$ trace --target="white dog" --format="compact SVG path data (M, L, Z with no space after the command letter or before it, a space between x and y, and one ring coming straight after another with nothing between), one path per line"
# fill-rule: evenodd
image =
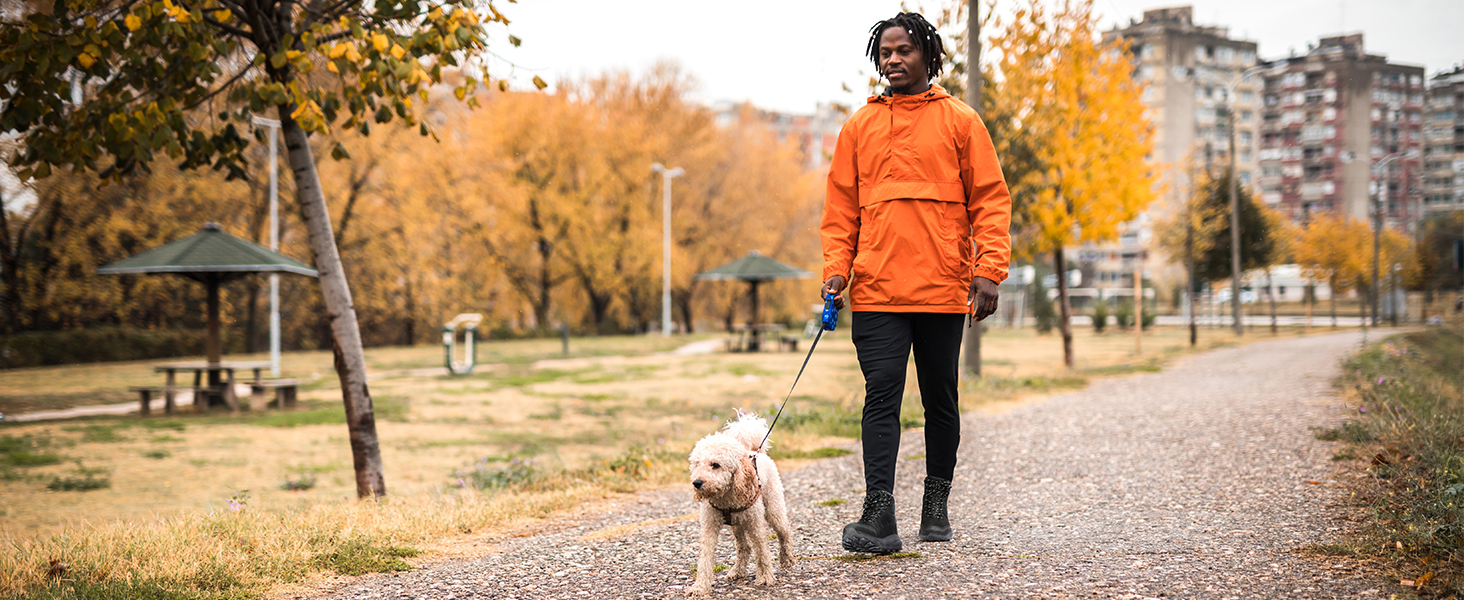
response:
M763 441L769 430L765 420L753 414L743 414L738 420L728 423L723 430L699 440L690 455L690 476L695 500L702 504L700 514L701 538L696 580L688 591L692 595L705 595L711 592L717 542L723 525L731 528L737 550L735 563L727 575L729 581L745 576L750 554L757 557L756 585L772 585L775 581L768 541L767 525L771 526L778 536L780 567L788 570L794 563L791 542L791 532L780 477Z

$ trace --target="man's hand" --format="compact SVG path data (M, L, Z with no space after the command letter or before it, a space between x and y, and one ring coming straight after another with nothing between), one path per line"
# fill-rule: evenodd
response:
M975 321L982 321L996 311L998 304L999 289L997 283L989 279L977 276L973 278L968 295L968 305L974 302L976 308L974 316Z
M839 275L834 275L825 282L820 295L820 302L829 294L835 294L834 304L836 308L842 310L845 306L845 299L842 293L847 284L846 278Z

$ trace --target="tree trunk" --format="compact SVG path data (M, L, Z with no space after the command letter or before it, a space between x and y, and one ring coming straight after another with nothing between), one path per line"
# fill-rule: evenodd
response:
M325 306L330 319L335 364L340 382L352 451L358 497L384 496L386 492L379 442L375 426L374 411L367 381L363 345L350 291L336 245L329 214L306 133L289 115L296 109L293 103L279 106L278 114L296 189L297 201L313 252Z
M1271 267L1268 266L1266 271L1267 277L1267 293L1270 303L1271 322L1270 324L1271 332L1273 336L1278 334L1277 310L1273 280Z
M1336 301L1337 287L1336 288L1337 279L1334 274L1329 281L1329 298L1331 318L1331 325L1334 330L1338 327L1337 314L1337 305Z
M967 40L968 50L966 103L974 110L980 111L982 100L982 76L980 66L981 44L980 35L979 0L968 0L968 23ZM981 374L982 356L981 351L982 325L978 322L967 327L964 336L964 366L968 374L974 378L979 378ZM978 254L973 252L973 257Z
M1059 309L1059 326L1063 341L1064 365L1071 369L1074 365L1073 349L1072 345L1071 312L1067 290L1065 266L1065 258L1060 247L1054 253L1054 264L1057 275L1057 282Z
M261 284L257 278L252 277L253 281L249 282L249 292L246 310L247 314L245 340L245 353L252 354L258 352L258 332L257 328L258 300L261 289Z

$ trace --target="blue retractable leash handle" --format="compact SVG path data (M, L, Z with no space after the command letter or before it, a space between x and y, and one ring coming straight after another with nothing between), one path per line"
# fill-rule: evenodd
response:
M768 426L768 431L759 447L761 449L770 435L806 367L824 331L834 331L837 326L839 311L834 302L838 294L826 294L824 306L821 318L821 325L812 342L808 353L785 399L779 407L772 424Z

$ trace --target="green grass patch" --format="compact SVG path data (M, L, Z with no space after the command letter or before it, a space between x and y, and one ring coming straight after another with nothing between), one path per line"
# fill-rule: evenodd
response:
M835 507L843 505L847 503L847 500L841 499L829 499L817 503L821 506L830 507Z
M319 568L340 574L356 576L368 573L404 571L414 568L402 559L418 556L421 552L409 547L376 545L367 540L347 540L331 552L319 554L314 559L315 565Z
M1043 394L1061 391L1081 389L1089 383L1088 377L1080 375L1058 375L1054 376L1011 377L983 377L962 382L960 390L972 397L978 402L983 401L1008 399L1029 394Z
M157 459L161 460L171 457L171 452L164 449L156 449L143 452L142 456L146 458Z
M1420 596L1441 597L1464 593L1464 470L1464 379L1460 375L1464 359L1464 338L1458 331L1438 328L1396 336L1364 348L1346 361L1337 385L1352 392L1358 415L1335 429L1318 431L1317 437L1346 444L1337 455L1370 456L1365 476L1354 481L1356 497L1371 509L1368 521L1344 544L1355 554L1377 559L1399 578L1416 580Z
M786 410L779 421L779 426L795 431L835 437L858 438L861 431L862 411L831 407L797 410Z
M499 386L508 387L522 387L540 383L544 383L581 376L590 373L590 369L570 371L555 369L541 369L496 376L487 378Z
M749 375L760 376L767 376L777 374L772 371L767 370L750 363L732 363L725 367L726 371L731 374L737 376L745 376Z
M127 425L119 424L97 424L63 428L64 430L81 432L83 442L92 443L115 443L128 440L118 432Z
M205 577L196 577L185 580L143 579L119 578L94 581L89 578L68 577L46 586L29 589L16 600L253 600L260 597L259 593L243 589L243 584L236 578L217 571Z
M1329 429L1315 427L1311 428L1316 438L1323 441L1340 441L1352 443L1363 443L1373 441L1374 436L1367 426L1356 421L1348 420L1338 427Z
M79 476L56 477L46 486L49 491L87 491L110 488L111 484L110 478L97 476L89 473Z
M786 450L780 449L775 447L770 454L775 460L788 459L820 459L833 458L853 454L853 451L844 448L826 447L806 451Z
M20 451L7 453L0 460L0 464L15 467L34 467L58 464L64 461L64 457L54 453L46 452L30 452Z

